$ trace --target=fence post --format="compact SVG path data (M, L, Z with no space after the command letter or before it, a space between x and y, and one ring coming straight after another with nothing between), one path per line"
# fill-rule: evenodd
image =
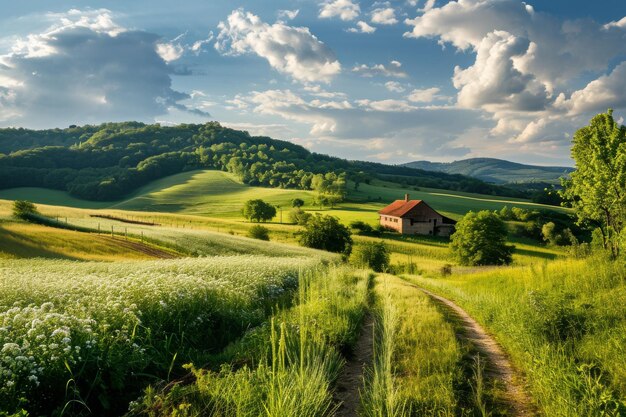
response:
M115 226L111 225L111 237L114 237L114 227Z

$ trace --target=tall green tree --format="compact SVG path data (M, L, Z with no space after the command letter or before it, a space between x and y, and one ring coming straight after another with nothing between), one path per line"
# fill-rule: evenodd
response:
M613 118L613 112L610 108L606 113L599 114L592 119L589 125L578 130L574 135L571 153L576 165L576 169L569 180L564 181L564 196L571 201L580 223L588 222L597 225L601 232L604 249L609 250L613 257L617 257L620 252L620 238L623 233L626 222L626 127L618 125Z
M464 216L457 224L455 233L451 236L451 251L462 265L496 265L509 264L512 260L512 254L514 246L506 244L507 230L505 222L496 213L485 210L477 213L471 211Z
M309 219L305 225L305 229L300 235L300 243L304 246L343 254L344 258L348 257L352 250L352 244L353 242L349 228L340 223L336 217L317 214Z
M260 199L247 200L242 209L242 213L244 217L250 221L263 222L269 221L275 217L276 213L276 208L270 204Z

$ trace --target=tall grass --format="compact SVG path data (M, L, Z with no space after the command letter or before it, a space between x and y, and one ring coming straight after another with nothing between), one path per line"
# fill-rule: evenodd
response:
M57 415L67 402L72 403L65 415L82 412L84 403L96 413L112 415L124 410L127 404L150 381L178 374L182 362L193 360L204 362L251 327L261 324L277 307L290 305L298 287L298 272L318 267L317 260L301 261L298 268L291 258L270 258L238 256L206 259L108 263L37 260L19 261L0 261L0 402L0 411L13 412L24 409L35 415Z
M515 269L505 269L442 279L411 278L423 285L454 299L493 333L512 357L514 364L526 374L531 393L541 412L547 416L611 416L626 415L626 316L624 307L626 303L626 268L624 264L599 258L584 260L566 260Z
M227 349L230 364L222 366L219 371L190 367L196 379L191 385L177 384L170 390L148 391L141 402L135 405L131 414L154 416L270 416L274 417L331 416L335 408L332 399L332 383L337 377L343 361L340 351L354 342L367 302L369 276L365 273L358 273L342 268L307 276L302 282L297 305L292 308L278 312L266 325L253 330L242 339Z
M462 385L470 385L469 376L464 371L463 363L467 349L456 340L455 327L421 291L395 276L384 275L377 277L375 290L376 298L376 313L375 358L371 371L367 376L363 397L362 416L461 416L467 413L463 404L468 402L467 393L457 389Z
M397 336L399 319L396 307L391 299L390 294L385 291L378 297L375 311L374 332L374 355L373 362L367 373L361 399L362 405L360 415L364 417L399 417L405 415L405 403L401 400L396 380L397 379L393 360Z

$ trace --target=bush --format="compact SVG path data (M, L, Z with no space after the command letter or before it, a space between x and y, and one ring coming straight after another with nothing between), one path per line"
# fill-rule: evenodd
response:
M383 272L388 270L390 262L390 255L386 243L382 242L366 242L356 247L355 251L352 253L351 262L358 266L367 267L372 269L376 272Z
M362 221L354 221L350 223L350 228L358 231L358 234L365 234L372 233L374 229L373 230L372 226Z
M306 212L300 208L294 208L289 212L289 216L290 222L296 224L300 225L304 225L308 222L312 215L311 214Z
M442 276L450 276L452 273L452 265L450 264L445 264L441 267L440 271Z
M248 233L248 237L260 240L268 241L270 240L269 235L269 229L263 226L259 225L254 225L249 229Z
M304 200L303 200L299 198L296 198L292 200L292 207L296 208L300 208L300 207L304 206L305 203Z
M13 216L20 219L27 220L32 215L38 214L38 211L36 207L32 202L21 200L15 200L13 206Z
M512 260L512 254L514 247L506 244L507 232L506 225L497 214L489 211L481 211L477 213L470 211L456 224L456 231L451 238L451 250L458 260L463 265L496 265L509 264Z
M259 199L254 199L246 202L242 210L243 216L250 221L254 221L258 222L262 221L265 222L270 220L274 218L276 214L276 208L270 204L263 201Z
M300 235L300 243L304 246L317 249L325 250L331 252L342 253L345 259L350 255L352 248L352 240L350 231L347 227L340 223L336 217L319 215L321 214L317 214L309 219L305 226L305 230Z

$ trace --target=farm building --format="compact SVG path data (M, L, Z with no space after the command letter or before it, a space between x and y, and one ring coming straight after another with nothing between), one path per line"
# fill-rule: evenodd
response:
M404 200L397 200L378 212L381 225L397 231L402 234L410 234L431 235L448 236L452 234L454 230L455 221L438 213L422 200L410 200L407 193Z

